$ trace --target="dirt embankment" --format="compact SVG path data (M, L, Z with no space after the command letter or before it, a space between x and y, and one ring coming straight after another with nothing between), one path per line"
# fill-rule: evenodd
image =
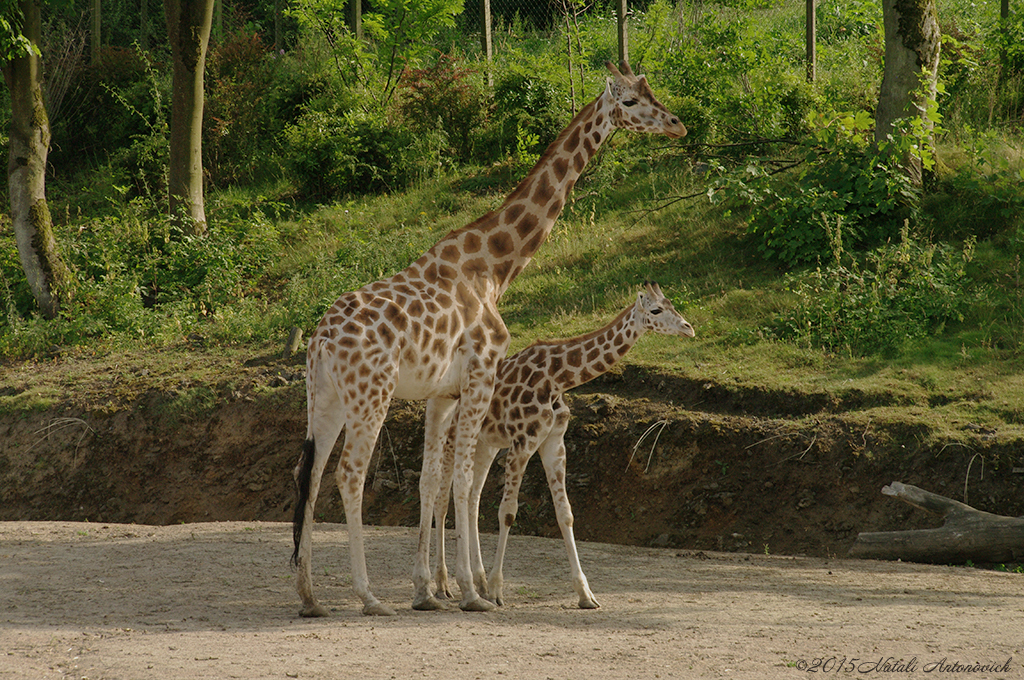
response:
M881 486L897 480L966 501L977 508L1005 515L1024 515L1024 501L1013 465L985 466L984 462L1019 456L1022 445L968 429L957 443L933 441L923 423L894 413L883 397L853 394L838 400L828 395L773 392L678 378L627 365L621 372L606 375L569 395L573 419L567 434L568 486L578 539L630 545L829 557L844 554L859 532L936 526L940 521L880 494ZM186 381L141 392L117 405L87 390L48 410L0 416L0 520L54 520L162 524L219 520L288 521L294 496L291 473L306 429L302 362L266 360L234 368L197 399ZM398 403L393 407L370 468L364 512L367 524L412 526L418 521L417 479L422 445L422 404ZM515 532L551 537L559 535L542 468L534 458L524 481ZM496 531L501 459L491 473L481 512L483 530ZM345 521L340 499L327 474L316 517L327 522ZM9 395L25 387L16 383L3 387Z

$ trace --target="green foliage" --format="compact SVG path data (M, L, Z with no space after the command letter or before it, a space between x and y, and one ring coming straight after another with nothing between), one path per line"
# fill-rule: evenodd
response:
M1002 76L1006 78L1014 76L1024 75L1024 13L1013 12L1005 20L1001 20L998 29L987 34L987 47L989 51L996 55Z
M106 47L97 65L85 67L73 80L73 86L64 98L64 116L53 122L53 150L49 161L68 174L109 163L113 171L131 179L137 196L159 191L163 189L167 155L167 103L170 99L170 79L168 74L162 73L150 55L136 48Z
M474 133L485 123L487 112L487 100L475 71L458 63L453 57L440 53L434 65L421 69L407 69L401 79L402 96L399 109L414 131L422 135L437 130L444 131L451 147L451 152L461 161L469 161L473 152Z
M845 240L851 249L875 245L894 235L900 220L907 216L916 203L918 194L899 164L900 155L894 154L892 146L871 147L868 135L872 122L865 112L821 121L817 132L804 148L802 164L794 172L772 174L756 163L723 175L718 184L722 197L753 205L747 232L768 259L789 266L812 263L827 256L830 246L823 222L842 220Z
M814 93L804 81L799 36L776 28L765 29L747 14L707 13L683 13L660 0L650 7L640 30L647 37L638 41L643 45L640 56L647 70L658 74L659 85L687 102L687 107L697 120L714 124L697 125L692 140L709 143L741 139L773 139L797 134L805 130L815 99Z
M1021 226L1024 213L1024 162L993 132L972 135L970 130L965 130L962 145L962 162L957 164L954 171L943 178L940 186L956 204L948 209L952 213L941 221L957 234L966 227L969 233L982 237L990 237L1011 227ZM960 224L952 223L949 218L958 220Z
M819 41L825 44L835 43L869 36L882 31L882 9L879 0L825 0L817 5L817 33Z
M494 110L490 128L492 141L497 157L509 155L522 160L525 166L529 168L539 155L555 138L566 123L567 111L554 83L520 66L514 65L501 73L495 86L494 95Z
M912 236L905 222L898 243L890 242L866 254L863 259L846 255L843 248L844 225L841 219L822 218L823 226L828 233L832 255L831 262L806 274L787 277L797 301L795 308L779 317L772 329L778 336L833 351L842 351L857 355L892 355L903 349L908 343L931 334L941 333L947 323L963 322L966 312L978 301L966 269L974 254L974 239L968 240L960 250L944 244L932 244Z
M263 178L269 168L278 165L273 160L280 132L289 119L277 104L279 93L290 86L280 82L289 73L280 68L282 56L269 52L260 35L250 30L242 30L213 45L207 58L206 97L204 108L204 136L203 140L204 166L210 169L210 178L216 187Z
M22 32L24 18L18 5L13 2L5 2L0 13L0 61L7 61L32 54L41 56L38 46L34 45Z
M320 201L334 199L344 196L395 190L405 186L411 178L412 164L409 157L416 149L408 129L391 126L378 117L368 113L310 110L303 113L294 124L284 130L284 139L290 173L305 197Z
M456 17L462 10L462 2L458 0L378 0L363 16L363 30L369 42L357 40L345 22L347 1L342 0L296 0L286 12L306 31L319 35L328 45L340 76L349 86L358 83L364 96L381 112L390 104L400 75L406 67L415 65L421 57L433 51L431 41L441 30L454 27Z

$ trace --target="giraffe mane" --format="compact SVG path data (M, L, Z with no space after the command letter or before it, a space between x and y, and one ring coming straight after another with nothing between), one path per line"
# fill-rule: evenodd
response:
M536 341L528 347L531 348L542 346L558 346L570 343L583 342L587 340L600 335L621 322L625 316L633 312L636 306L636 302L635 302L624 309L611 321L600 328L583 335L570 338L545 339Z

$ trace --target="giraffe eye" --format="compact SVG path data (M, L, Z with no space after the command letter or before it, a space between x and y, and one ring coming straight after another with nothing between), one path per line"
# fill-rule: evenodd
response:
M657 315L661 314L663 310L659 308L656 308L650 311L652 315Z
M628 107L632 107L636 105L637 104L636 100L630 99L629 99L622 102L624 106Z

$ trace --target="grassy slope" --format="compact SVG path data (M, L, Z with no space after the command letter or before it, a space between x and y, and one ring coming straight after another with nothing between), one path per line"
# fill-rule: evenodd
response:
M552 237L502 301L503 314L513 334L513 352L538 338L572 336L602 325L632 299L644 279L656 279L697 329L697 338L684 341L649 335L632 351L627 361L697 380L764 391L827 394L842 402L857 394L866 418L899 417L928 420L932 431L954 434L967 423L998 431L998 437L1019 438L1022 418L1021 360L1017 352L993 347L982 312L959 328L947 328L944 336L919 343L893 359L848 357L767 339L761 331L774 315L793 303L783 272L767 264L742 240L743 220L696 198L648 214L641 212L665 198L700 190L700 182L654 143L641 170L600 168L598 176L580 183ZM223 330L209 329L206 345L233 344L231 360L210 359L223 373L244 356L266 356L283 343L288 313L296 297L321 310L338 292L395 271L449 230L463 225L499 203L511 186L505 184L477 193L464 189L468 181L432 180L404 193L320 208L277 225L286 248L261 282L263 301L223 311ZM188 360L199 348L184 341L188 327L169 346L140 360L136 341L126 339L98 342L88 351L68 350L87 365L93 353L101 358L93 367L77 368L76 386L125 364L156 362L156 370L125 371L123 383L180 370L186 383L212 380L205 368L194 376ZM29 408L60 400L71 378L39 371L25 373L20 369L6 372L0 385L0 408ZM819 73L823 89L855 90L842 60L856 58L855 50L823 50ZM998 229L978 247L984 276L1002 279L1013 274L1013 261L1000 250L1007 236ZM210 196L211 220L216 223L218 205L253 202L243 196ZM795 26L798 6L776 13ZM301 321L308 335L314 314ZM23 380L22 387L11 389L11 380Z

